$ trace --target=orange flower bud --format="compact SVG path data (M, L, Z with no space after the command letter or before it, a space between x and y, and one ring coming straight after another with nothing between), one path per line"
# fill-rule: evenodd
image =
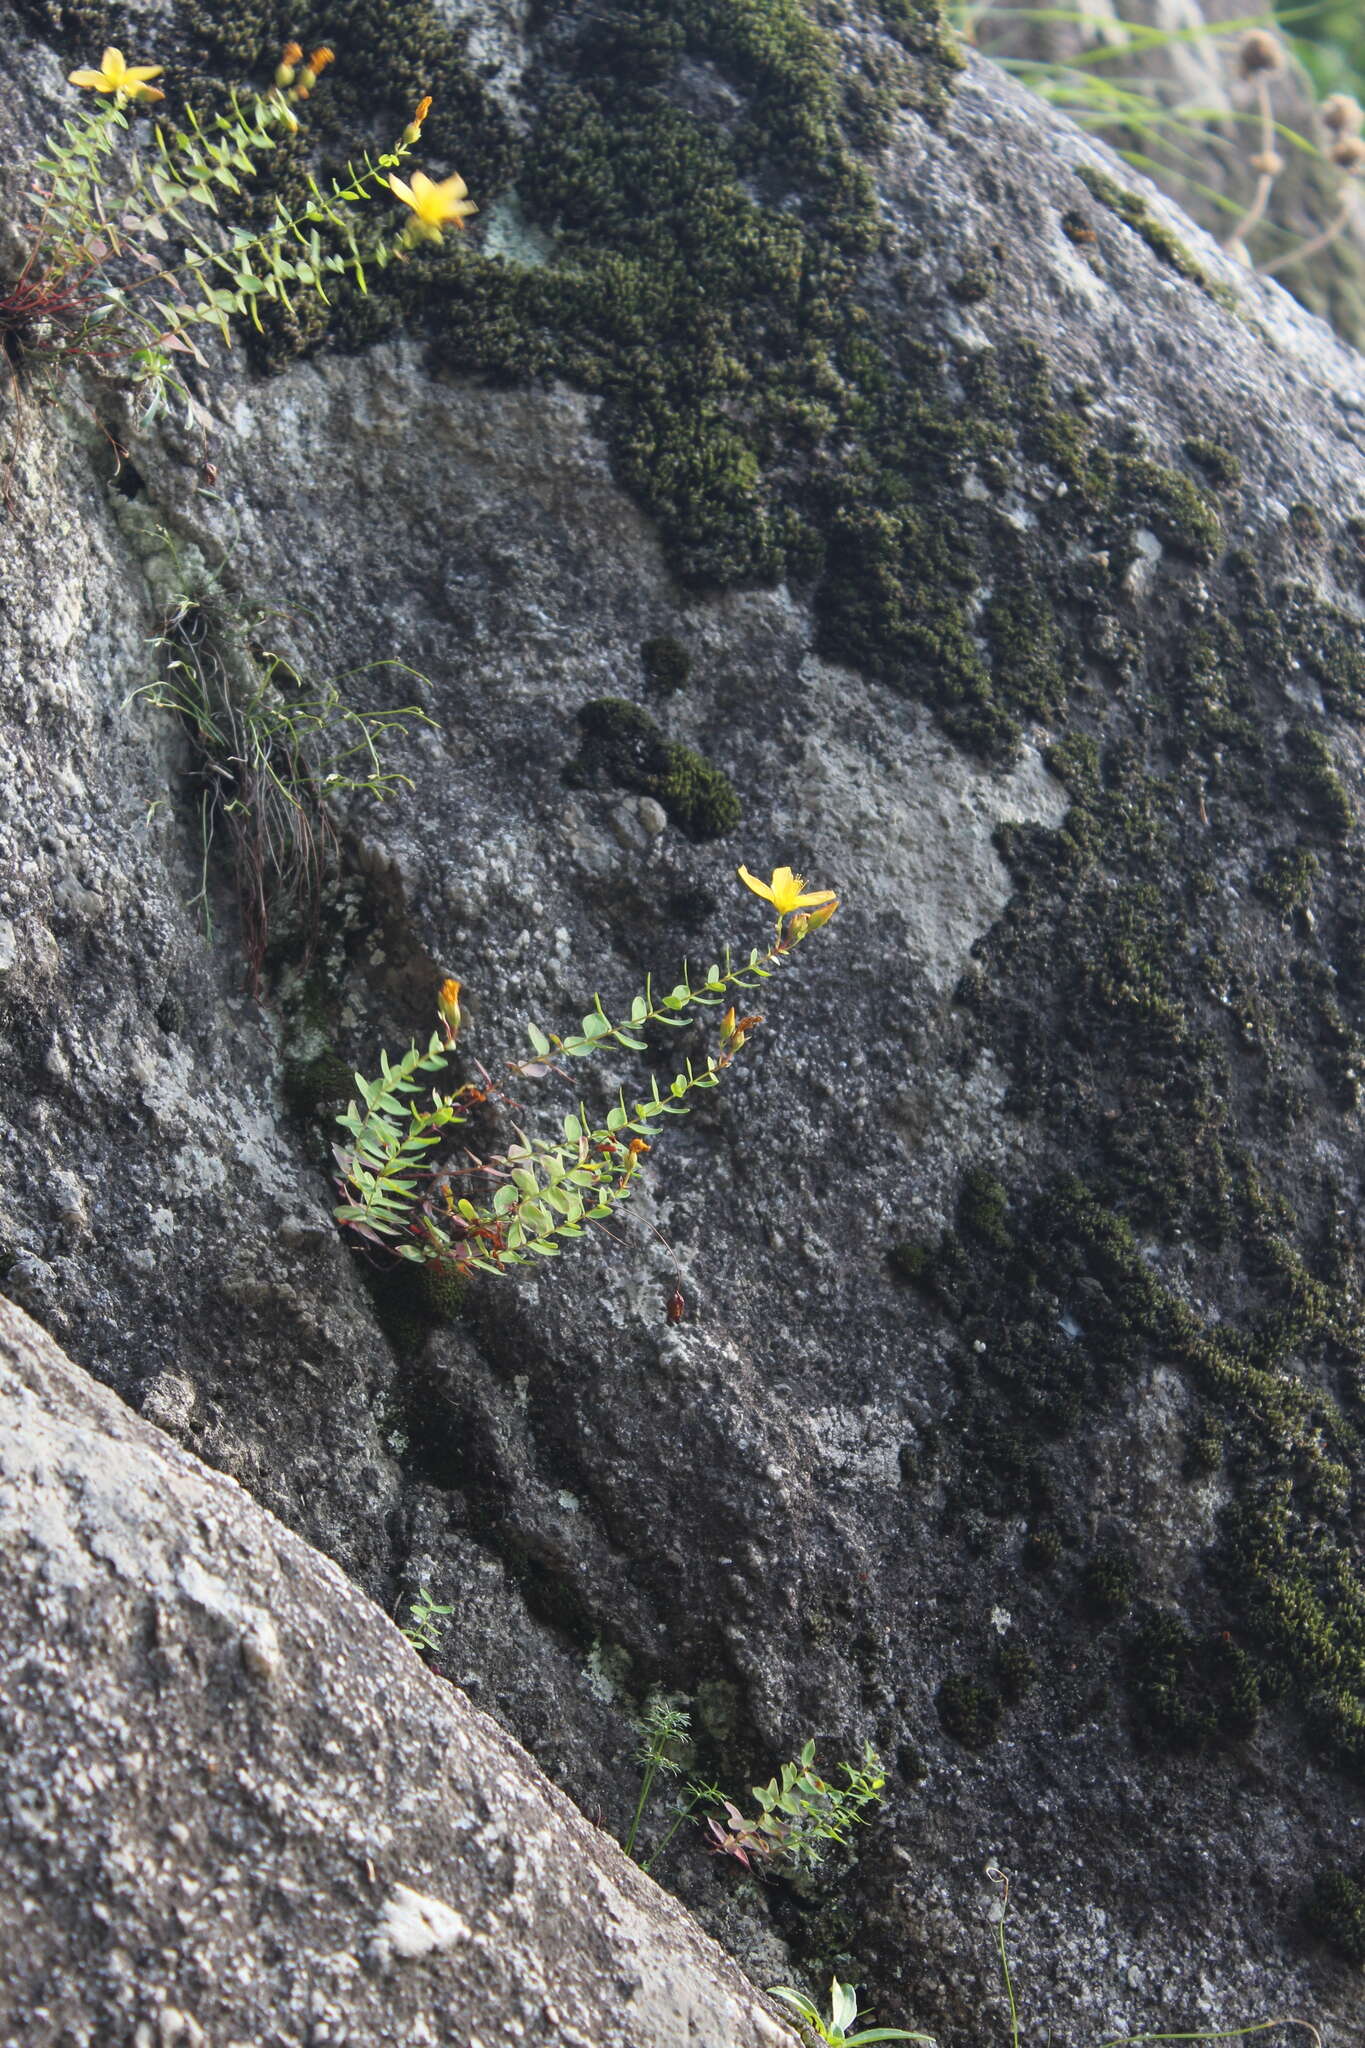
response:
M446 1030L448 1044L453 1044L460 1030L462 1021L460 1004L461 982L454 978L447 978L440 987L437 997L437 1008Z
M320 46L311 52L308 61L309 67L314 74L315 78L329 65L334 61L334 52L329 46Z
M433 103L431 95L426 95L419 102L414 115L414 123L420 127L425 121Z

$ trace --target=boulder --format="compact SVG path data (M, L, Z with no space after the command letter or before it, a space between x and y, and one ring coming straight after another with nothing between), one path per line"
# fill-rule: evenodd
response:
M1246 276L1153 188L979 58L960 68L927 3L859 0L819 23L795 0L450 10L349 0L328 18L339 59L315 98L320 162L396 132L422 89L437 93L422 161L468 178L477 224L196 372L194 418L140 423L135 395L90 378L47 403L29 365L11 394L7 577L0 612L1 1283L81 1364L400 1614L420 1591L453 1611L433 1659L620 1839L634 1803L638 1716L655 1687L690 1703L694 1769L740 1798L812 1739L829 1775L872 1743L889 1768L881 1815L813 1880L758 1882L684 1828L655 1868L759 1980L856 1981L880 2015L960 2047L1003 2025L986 1863L1012 1874L1019 1989L1030 2022L1087 2039L1304 2011L1334 2044L1353 2037L1365 1888L1354 1808L1365 1759L1359 1452L1365 952L1360 896L1365 381L1358 358L1275 286ZM552 1030L768 929L732 871L788 863L843 897L716 1095L656 1144L630 1229L455 1299L399 1277L333 1231L331 1141L354 1074L430 1032L439 981L465 983L459 1080L524 1054L528 1020ZM210 766L176 717L139 694L190 648L223 665L281 657L356 710L421 709L383 744L406 788L334 799L324 884L277 903L263 944ZM35 7L7 22L0 155L20 162L88 48L86 19ZM136 48L207 93L269 55L274 15L200 0L140 19ZM553 1129L576 1085L507 1079L515 1120ZM580 1070L595 1102L706 1041Z

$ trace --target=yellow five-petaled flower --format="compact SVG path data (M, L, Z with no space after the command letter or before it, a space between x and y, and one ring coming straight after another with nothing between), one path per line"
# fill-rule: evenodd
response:
M837 899L834 890L807 891L804 879L785 866L775 869L770 883L764 883L741 864L737 871L739 877L750 889L773 905L779 918L805 908L835 903Z
M457 173L437 183L420 171L414 171L410 185L391 173L388 182L393 194L413 212L407 232L415 239L441 242L443 226L450 223L463 227L465 218L479 210L467 197L467 185Z
M99 70L79 69L69 74L69 81L83 88L113 95L124 99L152 102L161 100L165 94L147 83L164 72L162 66L129 66L118 48L109 47L104 50Z

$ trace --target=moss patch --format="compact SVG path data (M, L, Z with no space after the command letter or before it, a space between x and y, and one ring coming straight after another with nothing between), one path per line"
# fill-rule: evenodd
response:
M1149 249L1181 277L1195 284L1218 303L1233 311L1239 310L1239 301L1231 289L1214 280L1174 233L1155 215L1141 196L1121 186L1102 171L1089 165L1078 166L1077 174L1095 199L1105 206L1144 241Z
M603 698L584 706L576 716L583 737L580 750L565 772L575 787L618 786L650 795L662 804L673 823L694 840L710 840L736 828L742 814L738 797L727 777L698 753L666 738L650 715L624 699Z

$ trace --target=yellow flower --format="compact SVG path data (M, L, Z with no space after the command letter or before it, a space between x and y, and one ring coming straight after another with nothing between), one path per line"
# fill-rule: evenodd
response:
M415 239L442 241L442 226L452 222L462 227L465 217L478 211L476 204L467 199L467 188L463 179L456 173L437 184L420 171L414 171L410 185L391 174L387 182L395 196L412 210L409 232Z
M158 101L165 95L160 91L146 82L162 74L162 66L128 66L118 48L109 47L104 50L100 70L82 69L69 73L69 81L83 88L124 98L149 102Z
M771 883L764 883L741 865L736 872L745 885L774 906L779 918L806 907L833 904L837 901L835 892L828 890L807 891L804 878L794 874L789 867L779 867L773 873Z

